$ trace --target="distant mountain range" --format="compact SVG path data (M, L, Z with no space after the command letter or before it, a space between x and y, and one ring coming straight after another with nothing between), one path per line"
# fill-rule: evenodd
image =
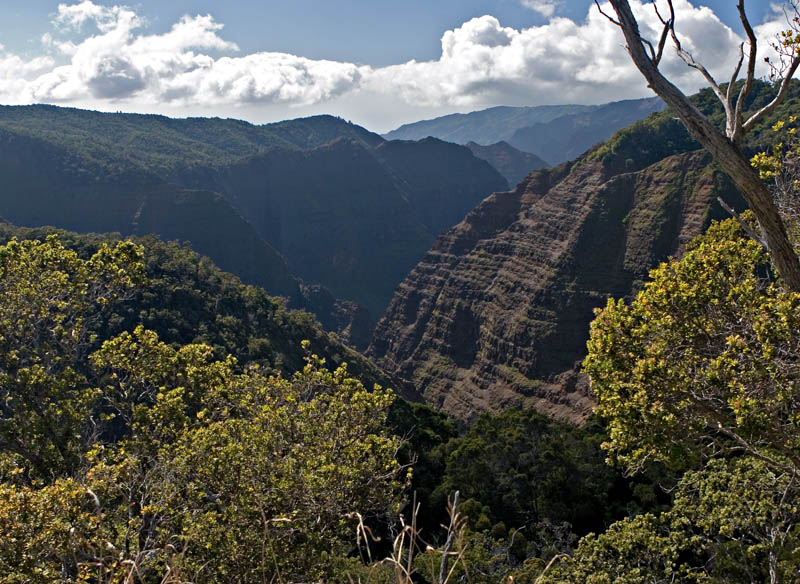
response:
M209 119L173 119L152 115L110 114L48 106L0 107L0 170L4 182L0 197L0 216L16 224L28 226L51 225L80 232L156 233L164 238L191 242L193 248L248 282L289 298L291 305L315 310L322 322L348 335L354 344L366 344L373 320L383 312L397 284L424 254L440 232L455 223L491 192L508 189L508 182L486 162L475 157L468 148L434 139L412 142L390 142L369 131L329 115L258 126L235 120ZM325 314L322 305L339 312ZM310 285L323 285L329 293Z
M430 136L460 144L474 143L485 146L503 142L521 151L531 153L546 161L548 166L574 159L594 145L607 139L616 131L646 117L651 113L663 110L664 105L660 98L628 100L593 106L577 105L521 107L500 106L464 114L453 114L437 118L404 125L384 135L388 139L417 140Z

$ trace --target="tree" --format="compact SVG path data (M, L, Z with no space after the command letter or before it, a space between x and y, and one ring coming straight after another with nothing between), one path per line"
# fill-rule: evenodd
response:
M129 242L120 242L113 246L103 244L89 260L82 260L73 252L65 249L54 236L43 241L13 241L0 248L0 399L0 474L4 465L21 466L28 477L47 478L72 470L80 461L80 451L97 431L96 420L91 414L91 408L99 394L86 380L85 358L95 343L90 328L110 304L143 279L142 249Z
M745 13L744 0L738 0L737 8L748 40L744 82L737 96L734 89L746 55L742 44L738 62L725 91L714 79L704 66L696 61L682 46L675 30L675 14L671 0L667 0L669 14L663 17L654 3L656 11L663 25L662 32L656 46L641 36L637 22L627 0L609 0L616 14L616 19L605 15L622 30L630 56L652 90L659 95L684 124L692 136L711 153L714 159L731 178L756 216L763 240L777 271L791 290L800 291L800 261L788 237L781 217L766 186L739 148L744 135L777 106L785 97L792 77L800 64L797 34L788 34L780 45L788 60L779 72L783 75L777 95L769 104L745 118L745 102L753 86L757 52L757 39ZM702 74L724 106L727 120L724 134L691 104L687 97L660 72L659 67L665 46L670 37L681 59Z
M800 545L800 508L797 503L798 481L794 473L777 472L761 461L748 456L731 460L715 459L705 470L686 473L676 491L673 508L658 515L646 514L616 522L604 534L587 536L581 541L573 557L557 565L540 580L540 584L570 583L581 584L652 584L754 582L785 583L796 582L800 571L796 548Z
M786 225L790 238L800 253L800 141L797 134L798 124L798 117L790 114L787 119L778 121L773 125L772 130L776 136L777 142L767 151L759 152L751 159L751 163L759 172L761 178L771 183L771 189L777 205Z
M768 261L763 248L744 235L738 223L732 219L711 227L707 234L693 241L683 259L663 264L651 272L651 280L630 305L611 299L592 324L584 368L590 377L599 415L608 419L609 440L605 445L613 457L635 472L649 461L659 460L678 468L691 467L720 454L745 453L768 462L773 468L796 472L800 469L800 351L800 294L784 290L767 279Z
M354 550L352 513L370 524L396 513L405 473L396 456L401 442L387 427L386 416L394 398L390 390L369 390L349 375L344 364L330 372L319 357L310 354L305 367L287 379L252 365L244 368L232 357L215 358L215 350L206 344L170 345L142 326L104 341L92 331L102 328L114 306L144 280L141 248L129 242L100 246L86 261L51 237L44 242L25 240L0 247L0 454L0 582L91 582L106 583L206 581L324 581L334 558Z
M386 430L386 413L394 398L390 391L376 388L369 392L342 367L330 372L316 356L310 356L307 366L289 379L261 374L259 368L237 373L235 360L214 361L210 346L189 345L176 349L163 344L154 333L141 328L108 341L91 357L95 367L105 372L102 390L107 415L124 422L123 436L114 442L97 442L83 455L87 466L70 477L30 485L0 484L0 580L14 582L65 580L107 582L209 581L214 582L325 581L334 557L344 557L355 546L353 513L369 522L395 514L403 481L402 467L395 460L400 441Z
M445 475L439 490L447 494L460 490L471 526L478 527L479 523L503 524L509 528L527 528L526 535L533 538L533 526L546 523L558 525L568 522L580 534L602 527L609 518L610 496L617 476L603 461L601 429L590 424L583 428L575 428L568 424L552 420L532 410L507 412L497 415L481 414L463 437L449 441Z

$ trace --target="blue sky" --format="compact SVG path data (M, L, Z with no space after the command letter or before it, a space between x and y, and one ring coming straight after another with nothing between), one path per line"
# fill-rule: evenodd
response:
M337 114L380 131L420 118L502 104L517 105L572 102L593 103L649 94L628 62L616 30L590 15L590 0L407 0L403 2L356 0L345 2L298 0L279 2L141 0L137 2L2 0L4 17L0 26L0 103L44 102L110 110L143 111L180 115L221 115L261 122L323 112ZM691 5L684 0L675 1L688 42L712 70L729 67L740 29L733 0L718 0ZM769 2L751 0L746 3L753 25L776 19ZM678 62L664 64L689 91L701 83ZM760 31L766 35L777 28L765 24Z

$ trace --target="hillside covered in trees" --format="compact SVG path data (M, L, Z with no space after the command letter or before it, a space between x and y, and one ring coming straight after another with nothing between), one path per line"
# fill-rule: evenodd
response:
M15 224L33 227L49 225L81 232L119 232L125 235L157 234L168 240L189 241L195 250L213 259L220 267L289 300L291 306L313 310L324 324L358 346L366 346L374 320L382 313L396 285L419 260L440 232L449 227L491 192L508 188L506 180L486 162L474 157L467 148L432 139L416 143L393 142L329 115L258 126L230 119L172 119L161 116L109 114L48 106L0 107L0 112L0 167L6 186L0 194L0 215Z

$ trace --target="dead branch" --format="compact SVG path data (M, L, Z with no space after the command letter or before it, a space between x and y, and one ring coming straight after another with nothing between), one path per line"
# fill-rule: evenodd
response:
M730 177L754 213L758 221L763 240L766 244L774 267L789 289L800 292L800 261L788 237L785 226L768 189L737 145L735 140L719 131L689 100L680 90L663 75L645 47L638 25L627 0L609 0L617 15L617 20L625 38L628 51L634 63L648 82L651 89L663 99L676 116L680 118L693 138L711 153L714 159ZM737 133L735 114L728 124L734 126L733 137L739 139L753 124L773 110L785 96L788 89L789 79L800 63L795 53L791 66L778 94L773 102L755 114L742 127L742 131ZM755 66L748 60L748 71ZM723 103L727 103L727 95L722 95ZM675 25L674 20L670 25L672 33ZM754 51L751 40L751 56ZM677 39L676 33L672 41Z

